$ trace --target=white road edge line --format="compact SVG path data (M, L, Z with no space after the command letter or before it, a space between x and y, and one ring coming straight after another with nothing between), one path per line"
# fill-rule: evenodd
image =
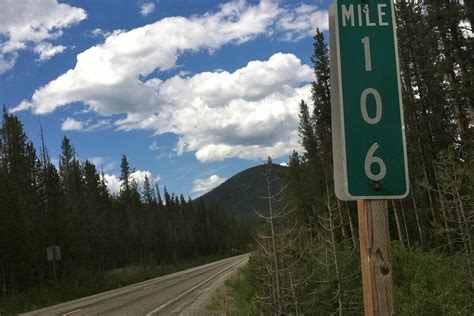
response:
M68 312L61 314L63 316L67 316L73 314L82 310L80 307L79 309L78 309Z
M199 283L193 287L184 292L166 303L159 306L153 310L146 314L146 316L151 316L155 313L156 313L165 308L171 304L177 301L186 295L209 281L225 271L232 268L240 263L246 259L241 259L236 263L228 267L227 267L213 275L207 279Z

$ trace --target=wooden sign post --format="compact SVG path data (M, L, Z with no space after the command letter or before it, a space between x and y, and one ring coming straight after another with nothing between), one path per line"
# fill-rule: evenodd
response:
M363 286L364 302L365 315L395 315L392 289L392 268L390 262L390 243L388 221L387 200L358 200L358 211L361 265Z
M394 306L392 288L392 268L390 262L390 240L389 236L387 199L400 199L406 197L409 191L407 162L396 36L394 7L393 0L334 0L329 12L330 22L330 52L332 127L334 175L335 193L340 200L358 200L361 266L364 295L365 315L394 315Z
M61 260L61 255L60 246L54 246L54 245L50 247L47 247L47 259L52 262L53 280L53 284L56 289L59 286L58 277L58 270L59 260Z

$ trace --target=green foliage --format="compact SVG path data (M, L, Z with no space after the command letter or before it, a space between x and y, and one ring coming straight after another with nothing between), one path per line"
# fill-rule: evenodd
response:
M253 224L258 224L258 219L255 214L255 210L262 210L267 208L267 201L259 197L266 195L265 178L261 175L265 170L261 165L253 167L240 172L229 179L219 186L195 200L195 204L202 200L208 203L218 204L229 213L240 219ZM273 164L272 167L274 174L282 177L288 172L288 168L280 165ZM284 205L284 200L277 205Z
M412 1L403 0L395 2L401 84L411 185L409 198L396 202L398 211L389 208L390 225L398 224L398 229L391 227L392 235L406 242L407 248L398 243L393 245L393 263L395 282L396 306L400 315L472 315L473 311L473 234L474 128L472 54L474 41L463 33L471 28L468 21L472 22L472 1ZM299 106L299 123L298 130L303 153L293 152L289 159L289 169L284 178L287 188L287 199L290 209L295 209L295 216L287 216L280 227L289 227L296 219L308 234L300 240L304 247L294 247L300 258L293 269L306 278L306 286L297 290L296 297L303 310L311 305L310 313L325 315L337 312L341 315L362 313L362 297L357 244L357 226L352 223L357 211L355 203L338 201L333 196L331 141L331 123L328 49L323 34L317 29L314 39L312 60L315 78L312 87L313 112L303 100ZM266 270L265 254L256 252L249 262L250 281L257 297L268 297L272 292L272 284L262 282L260 277ZM259 305L263 313L274 314L280 312L267 306ZM319 222L329 216L330 224L323 228ZM412 244L420 247L411 251Z
M317 79L312 84L311 93L312 91L313 107L313 119L315 123L315 129L321 152L325 157L325 159L331 159L332 155L331 121L330 80L330 72L328 50L329 52L327 45L324 40L324 35L318 28L314 37L314 53L311 57L311 60L314 66L314 74Z
M301 101L299 107L299 115L300 123L298 129L298 134L301 138L303 147L305 151L304 156L310 163L315 165L319 164L319 160L318 147L316 140L315 132L314 127L314 122L312 118L307 104L302 100Z
M253 300L255 293L254 289L251 284L250 279L252 278L248 266L240 269L237 275L226 282L226 286L231 289L231 294L234 299L236 303L235 309L237 309L230 314L237 316L246 316L261 315L261 311L257 307Z
M462 257L456 256L445 257L434 253L424 252L418 249L409 251L399 243L393 242L392 247L392 262L394 274L395 296L395 303L398 315L473 315L474 311L474 292L471 288L468 273Z
M123 182L119 196L108 193L104 177L90 161L82 162L76 159L76 153L70 140L64 136L61 147L59 173L47 155L47 150L43 143L41 160L37 158L34 146L28 139L18 118L4 110L0 133L0 287L0 298L8 305L22 307L15 299L24 296L31 309L42 301L48 303L69 299L117 286L150 276L149 271L140 269L129 278L127 274L120 274L120 281L109 283L110 278L102 277L106 271L132 265L138 266L164 264L176 264L206 256L222 256L241 252L247 248L249 229L219 207L211 203L198 206L165 190L165 205L160 198L155 199L149 178L145 183L143 196L137 183L131 177L132 170L126 157L122 156L121 175ZM61 258L58 270L59 290L51 289L51 263L46 260L46 248L53 245L61 246ZM47 291L53 294L51 298L45 299ZM152 267L152 274L157 274ZM33 296L42 299L37 301Z

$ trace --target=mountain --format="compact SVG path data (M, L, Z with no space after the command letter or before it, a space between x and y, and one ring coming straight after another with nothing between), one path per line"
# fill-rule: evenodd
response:
M224 208L228 213L253 224L261 223L254 210L264 212L268 212L268 200L260 197L267 197L267 184L265 174L267 166L262 164L242 171L230 178L220 185L207 193L194 200L196 201L203 200L206 204L211 203L217 204ZM275 164L272 164L272 168L271 179L279 178L273 182L271 188L272 195L281 190L282 178L288 171L287 167ZM275 209L284 205L284 200L274 205Z

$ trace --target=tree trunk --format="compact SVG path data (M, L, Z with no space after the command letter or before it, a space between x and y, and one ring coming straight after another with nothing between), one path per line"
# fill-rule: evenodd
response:
M298 316L299 314L298 300L296 294L293 279L292 273L290 270L289 275L289 280L291 289L294 302L295 310L295 315Z
M342 235L344 240L348 239L347 238L347 236L346 229L344 223L344 217L343 217L340 203L339 199L336 198L338 213L340 218L341 226Z
M351 234L352 244L353 242L353 248L356 249L357 247L357 238L353 223L349 208L347 202L345 202L345 207L349 223L350 230Z
M415 132L417 141L417 145L418 149L420 152L420 161L423 173L424 179L429 185L429 181L425 160L425 152L422 145L421 141L419 128L418 123L418 118L415 118ZM430 189L428 188L427 187L427 192L428 200L432 218L432 223L433 227L437 227L437 223L435 211L432 194Z
M399 200L401 213L402 213L402 217L405 231L405 234L407 241L408 248L411 250L411 245L409 233L406 220L403 204L401 200Z
M456 211L458 223L459 230L460 232L464 250L466 257L468 267L470 275L471 283L471 285L474 281L474 274L472 264L472 247L469 247L469 242L466 238L466 234L463 223L462 217L460 213L459 207L455 207Z
M404 246L404 240L402 231L401 226L400 220L397 207L395 202L392 198L391 201L394 213L396 222L397 230L399 238L399 239Z
M337 311L340 316L344 315L342 313L343 308L342 303L342 289L340 272L338 259L336 247L335 228L331 207L329 194L329 190L327 180L325 181L326 187L327 207L329 218L330 223L331 247L335 270L337 286L337 291L338 309Z
M277 314L280 315L282 314L281 293L279 281L279 276L278 261L276 243L275 237L275 233L273 219L273 210L271 198L272 196L270 189L270 182L268 173L266 177L267 181L267 187L268 199L269 209L271 232L271 236L273 251L274 262L275 288L276 293L277 307Z
M436 186L438 192L443 219L444 229L445 227L446 233L446 238L447 236L449 250L452 252L453 250L453 244L448 220L447 215L444 197L443 198L442 194L438 180L438 177L436 169L434 171Z
M419 217L418 212L418 208L416 202L415 193L412 185L410 180L410 190L412 201L415 217L415 219L419 236L419 239L422 246L424 246L423 233Z

